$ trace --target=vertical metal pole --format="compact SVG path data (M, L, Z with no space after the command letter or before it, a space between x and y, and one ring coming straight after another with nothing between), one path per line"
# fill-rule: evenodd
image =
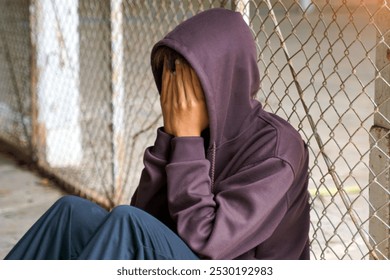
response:
M241 13L245 22L249 25L248 26L250 25L250 0L235 0L234 2L235 10Z
M112 137L113 169L114 192L113 197L115 204L126 203L123 199L123 192L124 174L125 149L124 124L124 107L125 103L124 92L124 49L123 26L123 5L122 0L111 0L111 52L112 62L112 103L113 133Z
M33 160L38 162L39 158L39 154L38 149L39 145L38 120L37 90L37 75L38 75L36 59L36 40L35 36L36 32L36 12L37 6L34 0L30 0L29 3L30 8L29 21L30 37L31 49L30 64L31 70L30 75L31 82L30 86L31 102L31 114L32 132L31 136L32 150L33 148L32 154Z
M375 103L376 105L374 119L374 124L370 132L370 143L371 147L370 158L370 187L369 191L370 209L370 214L369 231L374 249L377 256L381 259L390 259L390 83L390 32L390 14L389 7L385 8L386 2L389 6L389 2L385 0L380 0L378 7L382 7L380 11L375 18L375 22L378 29L376 55L376 64Z
M38 165L42 165L42 161L46 158L45 151L46 143L45 130L45 126L39 122L39 117L38 87L39 73L37 63L37 33L39 32L38 21L38 17L41 9L39 1L35 0L30 0L29 4L30 6L30 33L31 51L30 64L31 70L30 75L31 82L30 86L31 100L31 113L32 133L31 137L32 149L32 160L38 164Z

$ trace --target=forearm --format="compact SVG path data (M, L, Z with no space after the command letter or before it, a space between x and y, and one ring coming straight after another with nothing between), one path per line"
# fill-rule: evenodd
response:
M159 128L157 132L157 137L154 146L147 148L144 154L144 166L136 192L132 200L132 205L136 206L145 210L154 203L161 200L162 190L166 191L166 174L165 170L170 154L170 142L172 137Z

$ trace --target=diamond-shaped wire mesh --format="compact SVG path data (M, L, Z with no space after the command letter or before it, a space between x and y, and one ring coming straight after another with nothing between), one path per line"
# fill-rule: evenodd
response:
M26 152L29 152L30 146L29 138L31 137L31 119L30 70L30 65L25 61L29 61L31 54L30 43L29 16L28 1L21 1L15 2L9 1L3 4L6 8L1 7L0 14L0 90L0 124L1 132L0 137L6 141L15 145Z
M0 140L29 153L38 166L58 178L71 189L109 207L119 203L127 203L136 187L143 166L142 157L144 149L153 143L157 127L162 125L158 96L149 66L151 46L177 24L200 11L215 7L223 7L239 11L252 30L258 49L258 63L261 75L261 88L257 96L266 109L279 115L294 124L310 148L311 240L312 259L389 259L390 209L390 134L390 3L386 0L350 0L346 1L316 0L240 0L236 1L208 0L191 1L123 0L100 1L96 0L2 0L0 6Z

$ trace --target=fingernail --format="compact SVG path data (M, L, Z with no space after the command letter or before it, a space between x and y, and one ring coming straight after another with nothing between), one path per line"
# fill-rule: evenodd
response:
M180 60L178 59L176 59L175 62L176 64L180 64Z

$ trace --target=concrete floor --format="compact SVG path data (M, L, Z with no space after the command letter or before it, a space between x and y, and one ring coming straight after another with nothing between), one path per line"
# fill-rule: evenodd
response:
M65 194L60 188L56 187L48 180L40 177L37 173L18 163L15 159L8 155L0 152L0 259L3 259L6 255L16 243L31 226L57 199Z

